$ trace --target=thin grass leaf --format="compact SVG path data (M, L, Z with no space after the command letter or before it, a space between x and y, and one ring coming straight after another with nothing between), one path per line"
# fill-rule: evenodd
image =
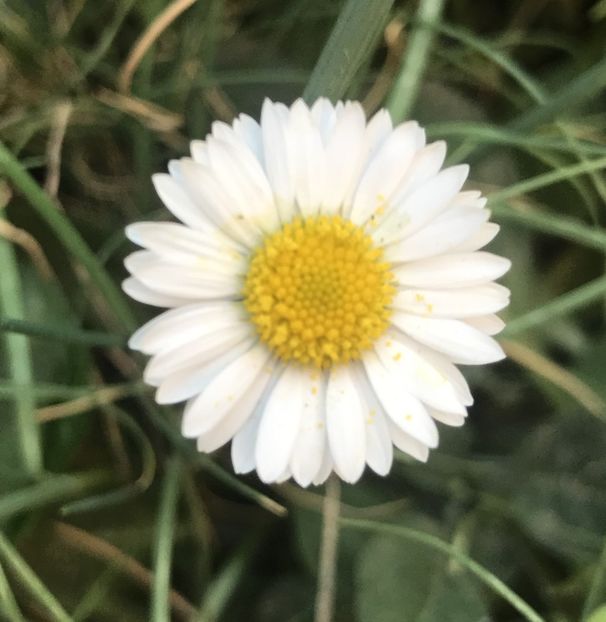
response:
M0 617L2 617L10 622L26 622L20 610L3 569L2 565L0 563Z
M233 555L225 564L205 590L204 599L196 622L218 622L228 602L232 597L245 573L259 544L260 533L256 532L250 535L238 548Z
M176 527L178 497L180 488L181 462L174 456L168 461L161 494L160 505L156 529L153 566L154 570L151 606L151 622L166 622L170 620L170 604L169 599L173 544Z
M500 343L509 359L515 362L528 371L550 382L561 391L565 392L590 413L606 424L606 404L599 394L595 392L593 388L576 375L545 356L534 347L530 347L521 342L501 339Z
M489 588L504 599L522 615L524 619L530 622L545 622L543 618L517 594L495 575L466 555L454 546L430 534L407 527L365 520L346 518L341 518L340 523L343 527L379 533L389 534L422 544L447 555L473 574Z
M606 295L606 277L600 277L592 281L560 296L541 306L535 308L519 317L509 321L506 328L503 332L503 336L512 336L544 324L573 312L591 303L599 300Z
M142 395L141 401L144 405L149 416L158 429L178 452L195 467L202 469L211 474L216 479L239 494L255 503L266 510L280 517L285 516L288 512L287 508L269 497L243 482L242 479L233 475L214 462L210 456L198 453L188 440L184 438L176 428L171 424L164 411L148 398Z
M114 417L122 426L128 430L140 451L141 472L135 480L117 489L91 496L78 499L65 505L60 509L63 517L82 512L88 512L105 508L130 500L148 489L154 479L157 464L155 452L148 437L135 420L126 412L112 404L107 404L101 408L110 416Z
M585 174L594 171L602 170L606 168L606 157L604 157L557 169L519 182L499 191L487 194L489 202L495 203L499 203L509 199L514 198L577 176Z
M434 24L437 30L479 52L500 68L520 85L527 94L538 104L543 105L550 100L550 96L539 82L535 80L519 65L508 56L483 39L464 29L444 24ZM583 153L578 147L578 141L566 124L554 119L556 128L562 133L575 156L583 163L587 161ZM594 220L597 221L597 209L594 202L585 192L581 182L572 180L572 182L578 190ZM590 175L593 183L602 200L606 200L606 187L600 176L592 171ZM473 145L464 144L451 156L451 160L460 161L473 149Z
M496 48L489 42L475 35L467 29L458 27L437 21L426 21L425 26L449 37L480 53L487 58L513 78L536 102L543 103L546 98L546 94L540 84L536 81L514 61L508 56Z
M505 221L519 224L523 226L540 232L544 234L553 235L602 252L606 252L606 234L603 230L586 225L574 218L541 212L535 209L514 209L507 205L490 203L494 218L498 221Z
M64 501L69 498L78 497L108 484L111 480L111 475L105 471L91 471L74 474L66 474L47 477L38 482L4 495L0 496L0 522L17 515L28 512Z
M552 92L547 100L541 105L522 115L508 125L512 130L529 130L558 117L570 117L570 112L580 105L595 97L606 88L606 58L604 58L562 86L558 91Z
M378 38L387 20L394 0L347 0L341 12L306 86L303 97L310 104L322 95L334 101L344 96L363 63L373 52Z
M32 475L38 474L42 469L43 460L39 427L35 418L36 399L31 393L22 392L13 395L19 451L24 470ZM16 256L11 242L0 237L0 263L2 274L0 281L0 314L11 316L18 320L24 317L25 311L22 299L21 284ZM29 341L24 335L4 334L4 350L8 363L8 372L13 383L27 385L33 383L33 368ZM0 210L0 218L4 217Z
M421 0L416 15L415 25L408 44L405 48L402 67L387 101L387 107L396 123L401 121L408 116L415 102L419 89L421 80L427 64L430 50L434 39L435 33L431 25L439 20L444 6L444 0Z
M126 342L126 338L121 336L97 331L79 329L74 327L64 326L43 325L19 319L0 317L0 332L5 332L26 335L68 343L76 343L91 346L123 346Z
M136 323L133 315L121 291L90 249L78 231L71 222L57 207L51 199L40 187L9 150L0 141L0 171L5 174L25 197L40 216L53 231L65 247L85 267L91 278L105 298L109 306L126 329L130 331L134 330ZM5 313L14 318L16 314Z
M450 137L468 139L473 143L517 147L526 151L536 149L569 153L576 151L589 155L606 156L606 147L596 143L578 140L573 148L567 140L546 136L523 133L492 125L475 123L459 122L447 122L428 125L426 129L429 138L446 138Z
M37 400L61 400L83 396L99 389L97 385L87 385L75 386L50 383L20 384L12 382L4 382L0 381L0 398L11 398L16 395L23 392L28 392L34 396ZM108 384L104 388L116 388L123 385L116 385Z
M71 618L59 602L46 587L5 536L0 532L0 557L4 563L18 579L20 584L44 609L49 615L51 619L57 622L71 622Z
M606 602L606 538L602 552L596 566L588 593L583 607L582 620L587 621L592 615L602 605Z
M80 73L75 79L75 81L85 77L95 69L110 49L115 38L122 24L130 11L135 4L136 0L122 0L117 6L112 20L103 31L95 48L88 53L81 63Z

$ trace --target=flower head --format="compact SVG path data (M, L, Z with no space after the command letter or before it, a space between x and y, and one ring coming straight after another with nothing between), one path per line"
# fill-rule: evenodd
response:
M493 282L508 270L510 261L479 250L498 233L479 191L461 191L469 170L463 165L442 169L446 148L442 141L427 145L424 131L413 121L393 127L388 112L381 110L367 122L358 102L331 103L321 98L310 108L299 99L290 107L265 101L260 123L242 114L230 125L216 121L207 140L191 142L191 157L169 163L169 174L156 174L152 180L163 203L181 223L137 223L127 227L128 238L145 249L133 253L124 261L132 276L123 283L126 292L141 302L169 309L134 333L129 346L151 356L143 378L156 388L159 403L186 402L181 428L186 437L196 438L199 451L210 452L230 441L234 469L241 474L256 469L263 482L277 482L293 477L301 486L322 483L333 470L348 483L358 480L366 465L382 476L391 469L393 446L422 461L438 443L437 422L461 426L473 401L467 383L455 364L486 364L505 356L493 336L504 327L496 313L508 304L509 290Z

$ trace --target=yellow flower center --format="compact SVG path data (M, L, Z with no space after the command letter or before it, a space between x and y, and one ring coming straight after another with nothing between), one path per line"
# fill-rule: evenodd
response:
M389 307L395 291L389 264L382 261L382 251L374 246L370 237L359 227L339 216L319 216L297 219L267 237L252 256L244 287L244 304L262 340L283 360L324 368L359 358L388 327Z

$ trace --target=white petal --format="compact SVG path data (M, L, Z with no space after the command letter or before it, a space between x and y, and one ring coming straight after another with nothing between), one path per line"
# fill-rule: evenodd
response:
M396 294L390 305L395 309L426 317L449 318L469 318L494 313L501 310L509 304L509 290L500 284L494 283L489 283L484 285L459 289L438 290L426 289L407 289Z
M178 371L164 379L158 387L155 398L159 404L171 404L187 400L200 393L217 374L246 352L257 342L257 338L251 338L232 347L222 356L203 366L195 365L187 369Z
M328 442L336 471L343 480L350 483L356 482L362 474L366 460L365 420L367 407L363 402L356 388L354 377L347 366L343 365L331 369L329 377L326 396L326 418Z
M289 468L287 468L276 478L275 482L276 484L280 484L285 482L291 478L292 474Z
M383 476L388 474L391 468L393 460L393 446L386 417L382 412L378 412L375 416L366 420L366 435L367 453L366 460L369 467L377 474Z
M447 425L454 427L459 427L465 424L466 415L457 414L440 411L433 409L429 408L428 411L431 416L436 420Z
M314 124L319 130L324 144L326 144L333 130L337 117L334 107L330 101L324 97L319 97L311 107L311 114Z
M150 358L144 372L144 381L156 386L165 378L182 370L197 366L204 366L221 356L240 343L254 337L254 330L249 322L235 322L219 325L197 337L181 344L164 350Z
M192 159L197 163L202 164L206 166L210 165L210 162L208 154L207 145L205 141L199 140L194 140L190 142L190 151Z
M365 128L365 119L363 110L359 104L347 102L343 110L335 124L334 129L329 138L326 148L326 165L327 171L325 189L323 200L322 212L329 214L336 213L341 207L352 195L359 178L360 171L366 157Z
M283 370L283 365L273 363L271 377L265 388L262 396L252 414L234 436L231 447L231 457L235 473L247 473L255 469L255 451L260 423L268 400L275 385Z
M458 165L442 171L405 197L401 202L390 207L374 232L372 236L382 244L389 244L406 239L429 223L433 221L449 207L468 176L469 170L468 165Z
M244 257L239 248L232 240L218 231L211 237L204 232L171 222L139 222L126 226L126 235L134 243L153 251L158 255L174 261L205 267L205 261L209 262L206 267L212 270L219 270L224 273L243 273L246 265Z
M312 483L316 486L321 485L326 481L333 470L334 465L329 451L325 451L323 460L322 465L318 474L314 479Z
M451 378L434 364L430 358L424 355L426 349L405 336L390 330L375 342L375 350L381 362L385 367L401 385L401 389L415 396L427 405L450 412L461 413L465 411L459 390ZM364 361L366 367L366 357Z
M182 421L182 434L188 438L194 438L214 427L249 391L251 387L257 383L262 384L261 375L263 375L265 383L271 374L266 368L270 355L269 351L263 344L258 344L236 359L224 368L210 381L201 394L187 404Z
M445 319L424 318L399 312L392 315L391 320L395 326L413 338L433 349L443 353L455 363L475 365L495 362L503 359L505 355L501 347L495 340L465 323L457 320Z
M446 154L446 143L443 141L437 141L420 149L416 154L405 175L394 193L392 200L392 205L398 205L411 193L437 175L442 167Z
M457 197L453 200L452 207L471 207L481 209L485 207L487 202L487 198L482 196L481 192L476 190L468 190L459 193Z
M149 251L137 251L126 257L124 264L128 271L147 287L162 294L179 297L185 300L228 298L235 298L241 295L241 280L237 274L221 274L217 269L212 269L217 262L206 258L201 266L186 265L170 262Z
M429 448L425 445L405 432L390 419L388 423L391 439L396 448L414 458L422 462L426 462L429 455Z
M364 364L368 378L378 400L391 420L401 429L424 445L435 447L438 443L438 431L433 421L420 400L404 388L402 380L392 372L386 368L374 352L368 352L364 358Z
M252 152L243 144L236 140L230 142L209 136L207 143L211 169L217 180L231 200L235 210L239 213L243 214L247 221L252 223L260 230L266 232L273 232L279 225L278 213L274 203L272 191L264 171Z
M451 252L462 252L460 253L477 251L491 242L496 237L501 227L495 223L487 222L480 226L474 234L464 241L456 246L452 247Z
M259 477L263 482L268 483L277 481L288 467L303 415L306 392L309 388L306 379L306 372L294 366L287 366L278 380L268 399L259 428L255 453L255 460Z
M484 252L474 252L443 255L418 261L406 263L393 270L400 286L416 287L432 289L437 288L449 289L475 286L490 282L500 277L509 270L511 263L508 259Z
M248 115L244 114L240 114L233 122L233 129L236 136L246 144L253 153L261 165L264 166L263 142L262 139L261 128L257 121Z
M290 468L293 477L298 484L303 487L309 486L320 471L326 449L325 393L325 377L313 372L308 374L307 389L301 423L290 461Z
M205 412L201 413L204 418L205 429L200 432L197 441L198 450L210 453L221 447L231 440L253 414L258 407L268 386L271 382L272 372L265 366L259 373L251 385L231 407L221 417L210 417ZM203 394L190 402L192 410L197 408L196 403L204 400ZM212 384L205 392L206 394L211 388ZM213 408L208 403L206 408ZM187 412L190 403L184 411ZM198 408L204 408L201 404ZM217 411L212 410L213 414Z
M472 236L489 217L489 211L466 207L458 207L448 210L438 218L407 238L386 247L384 256L386 260L395 263L422 259L444 253L454 248ZM377 234L372 236L378 244L382 244L381 236Z
M245 474L254 470L255 466L255 448L259 425L261 420L262 410L258 404L255 411L235 435L232 441L231 448L231 458L235 474Z
M390 114L386 109L380 109L369 121L366 127L364 142L367 161L370 161L381 147L393 130L393 126Z
M488 335L493 336L501 332L505 327L505 323L502 319L495 315L486 315L465 319L466 323Z
M393 446L386 414L369 382L363 367L360 363L355 366L356 376L356 386L361 393L364 401L369 408L365 422L366 426L366 462L373 471L379 475L385 475L390 471L393 460Z
M446 356L411 339L409 343L414 345L415 352L419 355L450 383L460 404L464 407L473 405L474 400L465 376L461 372ZM466 408L458 408L456 412L460 414L466 415ZM407 338L399 333L401 337Z
M406 172L407 167L413 159L420 129L416 122L407 122L397 127L387 138L374 156L369 162L356 191L350 215L350 219L356 224L361 225L365 223L377 209L384 208Z
M185 344L196 338L213 332L218 328L244 320L247 315L240 303L220 301L205 302L186 305L164 312L141 327L132 335L129 341L129 347L147 354L155 354L163 350L168 350Z
M158 195L166 207L181 221L192 228L207 231L216 229L209 220L202 208L194 202L183 187L174 179L168 174L161 173L152 175L152 181Z
M122 282L122 288L125 293L135 300L142 303L159 307L170 308L193 302L193 298L188 300L178 296L171 296L159 293L147 287L137 279L133 277L129 277Z
M300 98L291 107L287 130L290 143L293 147L290 152L295 197L299 208L303 216L311 216L317 214L322 203L326 181L326 156L320 132L312 119L309 109Z
M293 215L294 189L293 173L290 158L289 142L287 133L288 109L281 104L275 104L266 98L263 104L261 116L261 123L265 169L269 181L272 188L282 223L288 222Z
M252 223L248 222L244 213L238 210L243 206L234 203L233 198L229 193L227 187L218 180L209 167L184 158L180 161L184 184L188 193L208 218L221 230L248 248L255 246L259 239L260 235L259 229Z

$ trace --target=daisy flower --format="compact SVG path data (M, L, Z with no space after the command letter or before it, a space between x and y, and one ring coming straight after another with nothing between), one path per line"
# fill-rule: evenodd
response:
M424 130L412 121L393 127L388 111L382 110L367 121L360 103L319 100L310 108L300 99L290 107L265 100L260 122L242 114L230 125L216 121L206 139L191 142L191 157L169 162L169 173L152 177L159 197L179 222L140 222L126 227L129 239L144 249L129 254L124 263L131 275L123 284L125 292L142 303L170 308L134 333L129 346L151 356L143 380L157 388L156 399L161 404L185 403L181 433L196 440L199 451L212 452L230 441L235 472L256 471L263 482L281 482L291 477L302 486L323 483L333 470L346 482L357 482L366 466L382 476L389 473L394 447L423 462L438 444L437 421L450 426L462 426L473 399L457 364L476 365L502 360L504 353L493 337L505 324L494 314L508 305L509 290L493 282L511 267L508 260L480 250L498 234L479 191L461 191L469 170L465 164L442 169L447 147L441 140L427 145Z

